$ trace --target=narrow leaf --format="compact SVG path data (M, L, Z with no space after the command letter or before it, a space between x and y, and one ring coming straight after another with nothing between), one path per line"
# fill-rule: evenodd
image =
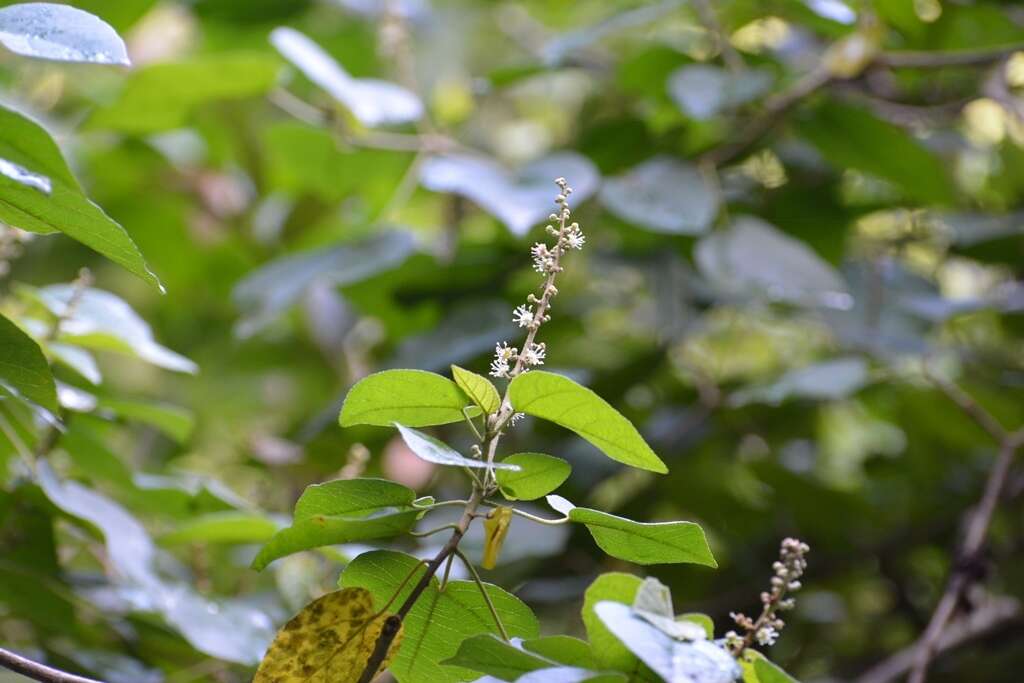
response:
M495 387L487 378L455 365L451 366L455 383L464 391L469 398L487 414L495 413L500 407L501 399Z
M342 427L359 425L391 426L395 421L411 427L429 426L464 421L463 409L470 404L465 395L454 382L440 375L418 370L397 369L384 371L369 375L355 384L346 396L339 418Z
M504 496L510 500L533 500L543 497L558 488L568 477L571 472L571 466L563 459L540 453L517 453L503 459L502 464L513 464L520 467L520 471L498 470L497 480Z
M440 465L479 468L485 468L490 467L486 461L476 459L466 458L446 444L417 430L405 426L396 422L395 424L407 446L421 459ZM494 463L492 468L519 471L519 466L514 464Z
M698 524L683 521L655 523L641 523L592 509L576 507L567 514L572 521L585 524L599 547L607 553L617 558L640 564L693 563L717 567L703 531Z
M327 545L394 536L407 531L423 512L412 506L416 494L411 489L387 480L366 478L334 481L308 487L296 503L292 525L276 533L253 560L252 567L258 571L274 560L292 553Z
M19 396L33 402L55 414L59 411L55 383L48 363L39 345L16 325L0 314L0 383L5 384Z
M509 394L514 410L551 421L573 431L604 452L608 457L634 467L659 473L668 472L666 467L632 424L609 404L592 391L563 376L543 371L531 371L515 378L510 384Z
M62 232L95 250L147 281L159 286L159 281L149 269L141 253L126 231L87 198L68 167L59 149L47 131L27 117L0 106L0 158L49 180L49 193L40 192L40 187L9 179L8 173L0 176L0 221L29 232L42 233Z

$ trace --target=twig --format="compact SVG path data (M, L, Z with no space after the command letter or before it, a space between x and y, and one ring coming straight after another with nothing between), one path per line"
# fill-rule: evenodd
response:
M44 683L103 683L96 680L68 673L36 662L0 647L0 666L39 682Z
M951 650L1005 626L1012 622L1020 620L1024 614L1019 601L1011 598L996 599L948 625L936 647L936 653ZM916 653L915 647L911 646L894 654L869 670L856 679L855 683L891 683L907 673L914 664Z
M958 386L929 374L925 363L925 374L964 412L973 419L999 444L999 453L988 475L982 497L975 509L964 512L966 531L963 542L956 555L951 576L924 632L914 646L913 664L910 668L909 683L924 683L931 660L938 651L948 624L953 618L968 589L975 580L974 572L986 539L993 515L1004 490L1010 469L1017 452L1024 444L1024 429L1008 432L999 421Z
M951 51L947 52L929 51L893 51L881 53L874 61L874 65L892 68L940 68L956 66L982 66L994 63L1017 51L1024 50L1024 43L1014 43L1006 46L973 50Z
M709 32L714 34L717 46L726 65L732 72L737 73L745 70L745 63L740 55L724 32L718 20L716 13L709 0L694 0L694 5L701 22Z

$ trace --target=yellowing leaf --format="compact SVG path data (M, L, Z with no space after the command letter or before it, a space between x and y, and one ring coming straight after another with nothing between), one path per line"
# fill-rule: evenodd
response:
M502 546L507 534L512 514L512 508L505 506L498 506L492 510L485 521L485 542L482 565L486 569L494 569Z
M397 616L382 612L375 612L371 592L363 588L351 587L324 595L308 605L279 631L259 667L253 683L355 683L359 679L373 652L376 643L384 628L399 629L380 668L383 670L397 651L402 637L402 624Z

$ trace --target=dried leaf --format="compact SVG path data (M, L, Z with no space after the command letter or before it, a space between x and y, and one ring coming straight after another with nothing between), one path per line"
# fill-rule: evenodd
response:
M486 569L494 569L502 546L506 537L512 515L512 508L505 506L498 506L490 513L484 523L485 533L485 542L482 566Z

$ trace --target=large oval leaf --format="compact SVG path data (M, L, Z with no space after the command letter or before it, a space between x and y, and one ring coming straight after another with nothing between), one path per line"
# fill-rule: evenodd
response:
M55 383L48 363L39 345L16 325L0 314L0 383L5 384L19 396L33 402L55 414L59 411Z
M126 65L130 64L125 45L114 29L97 17L87 12L63 4L45 3L21 3L0 9L0 43L10 51L22 55L36 58L60 61Z
M455 365L451 366L453 379L472 401L486 413L494 413L499 409L501 401L500 397L495 387L487 378Z
M361 588L347 588L324 595L308 605L287 623L278 633L257 670L253 683L354 683L358 681L373 653L375 645L384 628L397 628L396 635L381 666L382 671L399 649L403 634L402 622L386 612L375 611L373 598L368 590Z
M462 641L474 635L499 633L478 586L473 581L449 581L442 592L436 578L432 579L405 619L405 641L390 669L400 683L452 683L474 679L474 672L458 667L447 666L441 663L455 656ZM381 550L362 554L345 568L339 583L342 587L359 586L369 589L377 605L384 605L393 600L392 605L401 605L424 570L420 561L402 553ZM517 598L497 586L483 584L509 635L530 638L538 636L538 622L528 607Z
M396 369L371 374L354 385L346 397L339 418L341 426L365 425L390 426L396 422L413 427L436 425L462 421L464 417L463 409L470 405L469 400L454 382L438 374L418 370Z
M576 507L568 512L570 520L585 524L599 547L611 556L639 564L692 563L717 567L703 531L697 523L681 521L654 523L642 523L591 509Z
M543 371L532 371L515 377L509 388L509 397L516 411L542 418L570 429L604 452L608 457L634 467L659 473L667 473L667 468L632 424L609 404L592 391L563 376Z
M404 486L387 480L366 478L334 481L308 487L296 503L292 525L276 533L253 560L252 567L259 571L272 561L291 553L327 545L392 536L408 530L422 512L412 506L416 493Z
M50 186L48 193L41 192L39 187L10 179L6 174L0 175L0 221L29 232L42 233L62 232L109 258L145 280L158 285L159 281L149 269L141 253L126 231L86 197L67 165L56 143L42 127L27 117L0 106L0 157L27 171L47 178Z

